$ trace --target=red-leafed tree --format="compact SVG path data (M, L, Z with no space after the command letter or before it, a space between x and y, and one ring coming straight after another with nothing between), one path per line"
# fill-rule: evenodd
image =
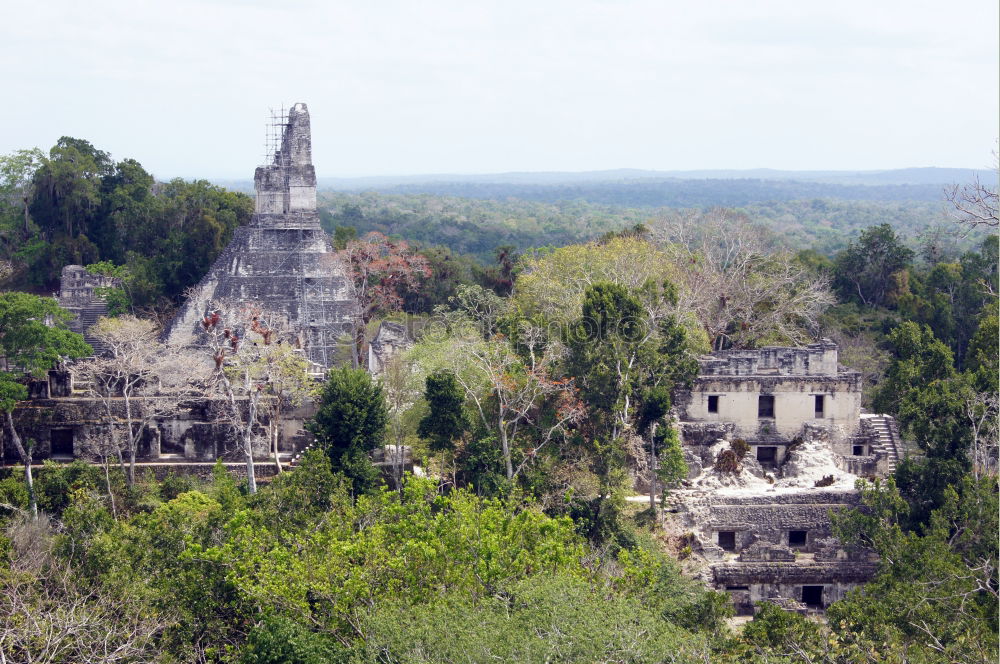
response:
M432 273L426 258L415 252L403 241L394 241L379 232L371 232L359 240L350 241L340 253L345 264L349 267L354 298L357 304L354 328L356 363L363 366L367 356L366 328L369 322L377 315L400 310L406 293L416 292Z

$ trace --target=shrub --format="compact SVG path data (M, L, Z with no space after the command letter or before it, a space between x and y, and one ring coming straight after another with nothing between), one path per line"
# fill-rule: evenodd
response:
M726 450L719 453L715 461L714 466L715 470L719 472L730 473L738 473L740 468L739 459L736 453L732 449Z
M197 483L194 478L188 475L178 475L171 469L159 485L159 489L162 500L167 501L172 500L182 493L195 490Z
M738 460L742 461L751 450L751 446L742 438L736 438L730 442L730 448L736 455Z

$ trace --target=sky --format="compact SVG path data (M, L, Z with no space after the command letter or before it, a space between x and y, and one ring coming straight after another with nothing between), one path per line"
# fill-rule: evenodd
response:
M135 158L157 177L251 178L264 153L265 126L271 109L306 101L312 118L314 162L319 176L347 176L528 171L580 171L625 168L668 170L769 168L831 170L868 170L922 166L990 168L1000 132L1000 19L997 0L841 0L837 2L758 0L325 0L169 0L48 0L33 2L0 1L0 51L6 102L0 106L0 153L36 146L46 150L62 135L87 139L117 159Z

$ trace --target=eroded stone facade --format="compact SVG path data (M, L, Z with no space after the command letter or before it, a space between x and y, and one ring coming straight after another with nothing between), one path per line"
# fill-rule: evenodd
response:
M58 302L61 307L72 313L74 317L68 324L69 329L83 335L86 341L99 352L103 347L102 343L92 336L89 331L92 326L96 324L99 318L108 314L108 308L104 298L99 295L99 288L112 288L120 285L121 279L93 273L79 265L68 265L63 268L61 272Z
M861 396L861 377L859 373L838 366L837 344L825 339L802 348L786 348L774 347L755 350L717 352L702 358L699 374L691 389L676 394L678 414L686 440L692 444L714 443L711 431L725 429L729 436L745 439L754 449L754 454L764 464L780 465L784 461L788 445L803 438L808 429L825 431L835 452L842 455L852 455L856 451L853 442L859 427ZM871 449L862 449L862 455L867 455Z
M249 224L237 229L231 241L196 288L165 334L167 343L183 346L198 345L198 324L216 302L254 302L262 308L283 315L295 333L308 358L322 370L330 368L342 357L350 357L351 325L355 311L347 270L334 251L329 237L321 228L316 207L316 180L311 153L310 117L306 105L299 103L291 108L283 125L281 144L271 164L257 168L255 175L256 200L254 214Z
M891 453L878 441L874 427L881 416L861 416L861 375L838 365L837 345L825 339L802 348L773 348L717 352L700 359L700 372L690 388L675 395L680 430L690 473L686 484L672 496L680 523L689 530L692 545L707 563L707 582L718 590L728 592L740 613L752 613L761 601L771 601L791 609L820 611L873 576L876 562L869 552L845 549L833 536L831 514L857 506L858 495L853 486L858 476L889 472ZM750 446L733 473L714 462L740 438Z
M90 396L73 384L71 371L52 370L47 378L30 382L32 400L15 409L14 419L22 438L34 441L33 458L38 461L50 458L97 460L103 442L109 439L110 427L126 427L124 399L111 401L109 414L104 403ZM245 458L224 415L231 406L223 398L209 398L193 393L168 415L156 418L146 426L137 454L141 461L202 462L209 463L219 459L239 461ZM254 458L263 462L272 455L269 434L273 433L278 443L279 458L288 460L311 440L303 425L315 412L315 405L308 403L298 408L285 411L280 421L272 424L264 413L252 445ZM18 458L12 446L4 445L6 461L17 462ZM132 407L156 409L154 405L143 400Z

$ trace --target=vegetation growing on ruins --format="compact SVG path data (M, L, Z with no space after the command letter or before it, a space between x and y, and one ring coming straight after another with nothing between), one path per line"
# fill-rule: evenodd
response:
M134 306L142 308L175 306L186 289L196 284L231 237L234 228L248 221L254 205L250 196L225 190L203 181L158 182L134 159L115 160L83 139L61 137L47 155L37 150L21 151L0 158L0 260L10 264L9 286L39 292L52 292L62 267L69 264L96 264L124 266L125 290Z
M350 265L362 309L354 332L363 343L381 316L419 314L416 344L375 380L362 368L334 368L318 390L318 413L309 426L317 441L295 469L257 488L250 454L268 408L294 404L316 391L289 345L276 343L287 330L247 303L218 303L202 323L205 372L199 373L162 348L154 321L125 314L93 331L112 350L108 357L81 364L94 398L126 402L126 426L102 446L102 465L48 463L32 478L29 463L0 477L0 654L4 661L420 662L443 661L915 662L994 661L997 653L997 292L997 239L994 234L960 252L948 237L889 222L866 203L865 226L790 248L819 222L820 203L783 228L795 229L784 242L740 211L642 211L581 203L473 202L446 198L366 195L331 196L327 222ZM800 343L821 334L838 341L843 362L863 370L868 404L897 418L913 448L891 479L861 484L863 508L837 518L837 535L850 546L871 548L881 556L873 582L831 606L825 624L767 605L741 633L727 628L728 600L684 577L654 528L623 500L638 473L661 499L687 472L671 416L671 391L690 380L706 350ZM16 289L50 289L63 263L80 263L123 278L124 310L173 302L201 275L251 209L249 198L198 182L156 183L135 160L117 162L85 141L63 137L48 155L29 150L4 157L0 273ZM144 422L177 405L196 376L196 391L223 396L219 417L235 433L249 462L246 483L218 465L210 480L170 475L158 482L133 464ZM31 443L17 438L10 413L27 395L25 374L43 374L56 360L90 353L51 300L13 291L0 293L0 403L7 441L30 463ZM423 460L428 477L380 473L369 455L389 443ZM736 473L751 447L738 439L716 459L717 470ZM806 208L787 201L768 205L783 217ZM846 214L845 205L830 203L830 218Z

